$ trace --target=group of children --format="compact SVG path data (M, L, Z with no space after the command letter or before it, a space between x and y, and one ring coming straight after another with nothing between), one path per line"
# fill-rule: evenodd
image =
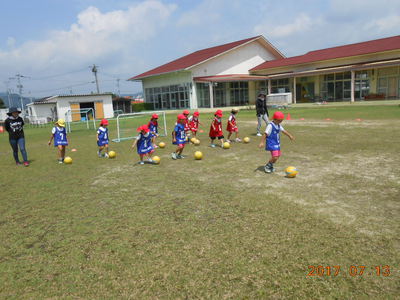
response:
M184 110L182 114L178 114L177 119L172 135L172 143L178 148L170 154L173 160L184 158L183 151L185 147L186 143L190 142L189 136L196 137L199 129L199 125L203 125L199 119L199 111L195 111L191 117L188 110ZM271 157L264 168L266 173L270 173L274 172L274 165L281 155L280 146L280 133L287 135L291 140L295 140L293 136L281 126L285 114L279 111L274 113L272 122L267 125L266 130L260 142L259 147L261 148L265 146L265 150L271 152ZM143 164L146 157L148 162L153 163L152 155L157 147L156 140L160 127L158 123L158 114L153 114L148 124L144 124L137 128L138 135L135 139L132 145L132 149L136 148L140 159L138 164ZM65 126L65 120L59 119L52 130L52 134L48 143L50 145L54 139L54 146L58 148L58 162L63 163L65 156L65 150L68 143L67 134ZM109 123L107 119L102 119L96 135L98 148L97 155L100 157L108 157L109 147L108 127ZM215 140L218 139L222 147L224 143L224 136L222 126L222 118L223 114L222 110L217 110L214 115L209 131L209 135L211 142L210 147L216 148ZM227 142L232 143L231 136L235 134L235 141L240 142L238 126L237 127L236 116L239 110L234 108L229 116L226 129L228 132ZM103 149L105 153L102 154Z

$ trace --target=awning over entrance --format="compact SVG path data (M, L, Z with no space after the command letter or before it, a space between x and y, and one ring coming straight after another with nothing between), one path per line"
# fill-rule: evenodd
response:
M295 72L288 72L273 74L265 75L263 79L276 79L298 77L302 77L322 74L342 72L349 71L356 71L374 68L393 66L400 65L400 59L394 59L390 60L378 61L373 62L369 62L357 64L352 64L340 66L333 67L321 68L311 70Z
M267 76L252 75L246 74L231 74L229 75L218 75L214 76L198 77L194 77L194 81L197 82L201 82L205 83L210 82L225 82L246 81L263 81L267 79Z

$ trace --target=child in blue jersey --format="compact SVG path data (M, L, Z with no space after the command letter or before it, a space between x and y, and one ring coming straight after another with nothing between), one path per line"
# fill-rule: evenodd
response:
M158 136L158 128L162 129L160 125L159 127L158 120L159 116L156 113L152 115L151 119L147 125L149 129L152 136L152 141L154 149L155 148L157 148L156 143L156 139Z
M137 130L139 133L132 146L132 150L133 149L137 146L137 152L139 155L140 159L139 164L144 164L144 156L148 156L148 160L150 163L154 163L151 157L153 152L154 152L154 148L152 144L152 136L149 129L147 125L141 125Z
M67 134L65 126L65 121L64 119L60 119L54 124L56 125L52 130L52 134L50 139L47 145L51 145L52 140L54 139L54 147L58 147L58 160L59 164L62 164L64 160L65 156L66 147L68 144Z
M102 119L101 123L100 121L100 126L97 132L96 139L97 137L97 144L99 148L99 151L98 149L97 153L99 157L103 157L102 153L101 152L104 148L106 153L105 152L104 157L108 157L109 148L108 147L109 142L108 129L107 127L109 123L107 119Z
M294 136L293 136L280 125L284 118L284 114L279 111L274 113L272 122L269 123L259 145L261 149L264 145L264 141L266 141L265 150L271 152L271 157L269 161L265 166L264 169L266 173L271 173L275 170L273 164L278 160L281 155L280 146L280 131L291 139L289 140L294 140Z
M186 139L185 123L187 119L185 115L181 114L179 114L177 118L177 124L176 124L173 132L172 133L172 143L177 146L176 151L170 154L173 160L184 158L182 154L184 148L186 143L187 137Z

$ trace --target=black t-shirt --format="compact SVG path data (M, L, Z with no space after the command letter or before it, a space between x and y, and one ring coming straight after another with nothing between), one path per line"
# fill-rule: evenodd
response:
M24 123L23 119L20 117L15 118L11 116L5 120L5 128L6 130L9 134L9 139L17 139L22 138L24 137L24 133L23 129Z

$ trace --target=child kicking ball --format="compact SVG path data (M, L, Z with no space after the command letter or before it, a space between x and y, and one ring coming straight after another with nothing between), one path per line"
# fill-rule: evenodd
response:
M102 119L100 123L100 127L98 128L96 137L97 141L98 149L97 153L99 157L109 157L109 143L108 130L107 125L108 127L109 123L107 119ZM105 152L104 155L101 153L104 148Z
M142 125L136 130L140 133L139 134L134 141L132 145L132 149L134 149L136 145L137 147L137 152L139 156L140 159L139 164L144 164L144 157L148 155L148 161L153 164L152 156L151 158L153 151L154 153L154 148L152 142L152 135L150 134L150 130L147 125Z
M274 113L272 122L267 125L266 130L261 139L259 146L261 148L263 147L265 141L265 150L271 152L271 157L268 162L265 166L264 169L266 173L270 173L274 172L274 165L277 161L281 155L280 144L280 131L291 139L289 140L294 140L294 136L289 133L289 132L285 130L281 124L284 118L284 114L279 111Z

